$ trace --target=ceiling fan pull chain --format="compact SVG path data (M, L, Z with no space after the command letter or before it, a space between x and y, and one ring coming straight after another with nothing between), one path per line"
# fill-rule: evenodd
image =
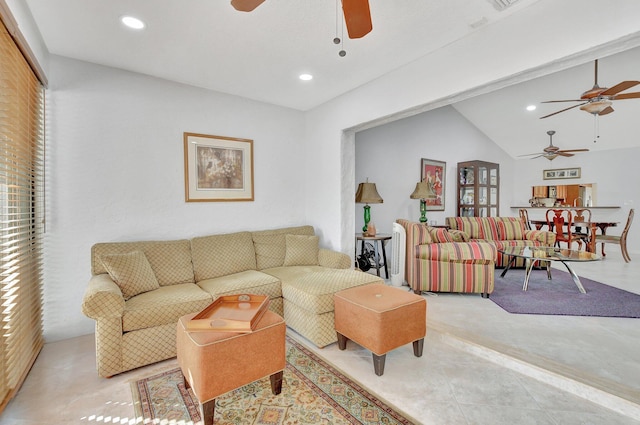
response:
M340 57L344 57L346 54L343 43L344 43L344 30L343 15L341 9L341 0L336 0L336 35L333 41L335 45L340 44L341 49L338 53ZM340 36L338 36L338 26L340 26Z
M594 114L594 143L596 143L600 136L599 135L599 116L598 114Z

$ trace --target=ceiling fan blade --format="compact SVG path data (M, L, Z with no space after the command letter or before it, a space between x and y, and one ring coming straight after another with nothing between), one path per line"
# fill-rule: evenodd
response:
M565 153L568 152L585 152L590 150L588 149L571 149L567 150L562 150L558 151L558 153L561 152Z
M537 155L542 155L545 153L536 152L538 153L533 153L521 155L517 155L520 157L528 156Z
M231 0L231 4L236 10L246 12L251 12L266 0Z
M368 0L342 0L342 6L349 38L354 39L363 37L372 30L372 24Z
M597 114L600 116L608 114L615 111L614 110L611 106L608 106L600 112Z
M566 157L570 157L575 155L571 153L566 153L566 151L559 151L554 154L560 155Z
M539 118L542 119L547 118L549 117L560 113L566 111L583 105L589 102L583 102L583 103L572 106L558 111L547 115Z
M631 93L619 94L612 97L612 99L619 100L627 99L640 98L640 92L635 92Z
M569 100L560 100L544 101L540 103L550 103L567 102L582 102L585 100L583 99L573 99Z
M624 81L620 83L610 88L609 88L600 94L600 95L605 96L609 96L614 95L622 91L626 90L639 84L640 84L640 81Z

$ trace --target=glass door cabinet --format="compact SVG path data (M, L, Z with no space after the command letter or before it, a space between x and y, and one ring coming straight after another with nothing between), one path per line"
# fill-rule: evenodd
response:
M482 161L468 161L458 163L458 198L457 215L463 217L486 217L490 216L494 217L499 215L499 164Z

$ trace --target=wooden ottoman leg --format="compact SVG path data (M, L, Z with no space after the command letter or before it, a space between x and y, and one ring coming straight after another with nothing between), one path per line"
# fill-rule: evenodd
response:
M203 423L203 425L213 425L214 421L215 399L213 399L200 405L200 412Z
M348 338L338 332L337 331L338 347L341 350L345 350Z
M384 372L386 354L381 355L379 356L374 353L372 353L375 374L378 376L382 376Z
M276 373L271 375L270 374L270 379L272 392L275 396L281 393L283 380L283 371L280 371Z
M418 340L413 342L413 347L414 355L417 357L421 357L423 353L424 339L424 338Z

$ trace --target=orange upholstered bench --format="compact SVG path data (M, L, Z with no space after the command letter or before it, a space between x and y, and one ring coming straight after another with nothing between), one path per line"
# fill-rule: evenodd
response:
M223 394L270 375L272 393L276 395L281 392L283 371L285 367L285 336L286 326L282 316L267 310L251 333L240 333L209 331L187 331L187 323L196 313L181 317L178 322L176 340L178 362L184 376L186 385L191 387L200 404L202 420L205 425L213 424L215 398Z
M422 355L424 340L426 333L426 300L421 296L382 284L373 284L343 290L334 294L335 314L335 325L340 350L345 350L347 340L351 340L366 348L372 352L375 374L381 376L384 372L386 353L405 344L412 342L414 354L417 358Z

